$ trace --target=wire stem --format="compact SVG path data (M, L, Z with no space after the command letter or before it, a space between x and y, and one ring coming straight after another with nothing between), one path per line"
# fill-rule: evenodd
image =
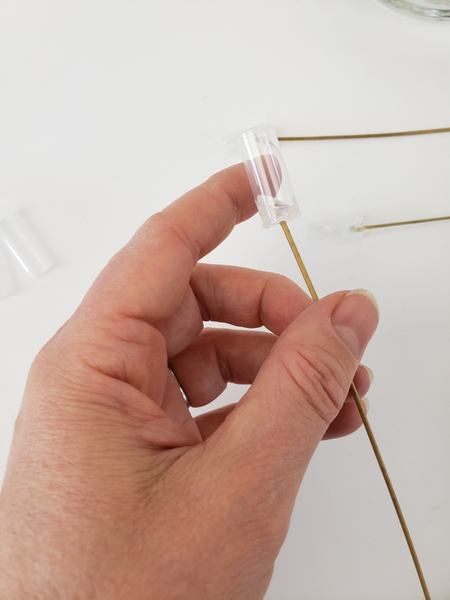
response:
M364 229L374 229L388 227L416 224L423 223L434 222L439 221L450 220L450 216L444 216L446 217L441 217L422 219L412 220L408 221L394 222L380 224L370 225L363 225Z
M353 381L350 389L353 396L378 464L384 479L398 518L420 581L424 595L426 600L431 600L431 599L415 548L393 486L368 419L364 411L361 399ZM318 302L319 298L313 285L288 226L286 221L282 221L280 224L283 230L312 298L314 302Z
M309 291L312 298L314 302L318 302L319 298L313 285L300 254L286 221L281 221L280 224L284 232L290 247L293 253Z
M408 136L441 133L446 133L450 132L450 127L443 128L422 130L382 133L362 134L340 135L310 136L278 137L279 142L298 141L310 141L333 140L356 139L378 138Z

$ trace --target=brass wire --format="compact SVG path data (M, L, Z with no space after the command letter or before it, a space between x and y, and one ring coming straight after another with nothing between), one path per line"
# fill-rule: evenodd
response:
M378 464L384 479L402 529L405 538L426 600L431 600L431 598L415 548L402 511L377 443L368 419L364 411L361 399L353 381L350 389L353 396ZM319 298L310 278L295 242L286 221L282 221L280 224L296 260L311 296L314 302L318 302Z
M409 136L433 134L450 132L450 127L441 128L383 133L357 134L313 136L302 136L278 137L279 142L298 141L312 141L335 140L358 139L393 137ZM364 225L363 229L373 229L405 225L433 222L446 220L450 220L450 215L444 217L430 218L406 221L385 223L372 225Z
M407 131L397 132L381 133L361 134L339 135L309 136L277 137L280 142L297 141L310 141L333 140L356 139L377 138L392 137L409 136L442 133L446 133L450 132L450 127L422 130Z
M435 222L439 221L450 220L450 216L443 216L445 217L440 217L421 219L405 221L384 223L380 224L368 225L363 225L363 229L376 229L380 228L397 226L417 224L424 223Z

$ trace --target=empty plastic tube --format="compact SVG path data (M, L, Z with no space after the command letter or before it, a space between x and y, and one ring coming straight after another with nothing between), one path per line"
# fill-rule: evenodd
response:
M348 215L337 215L315 218L302 216L296 223L294 227L300 241L303 245L314 244L319 244L325 242L330 242L349 241L361 237L366 230L371 230L410 225L427 224L450 220L450 216L446 216L391 222L386 222L375 224L364 224L361 216L356 214Z
M19 212L8 216L0 220L0 238L28 275L38 278L47 272L52 266L52 260L40 241Z
M304 245L325 243L332 241L347 241L361 237L365 229L361 215L352 214L350 215L337 215L315 218L302 216L294 225L294 231L299 241Z
M6 298L8 296L15 290L15 286L10 273L9 265L7 261L5 250L0 242L0 299Z
M263 227L267 228L278 223L296 218L300 214L289 176L282 157L275 129L272 125L262 125L249 130L241 134L237 139L238 144L252 189L257 207L263 223Z

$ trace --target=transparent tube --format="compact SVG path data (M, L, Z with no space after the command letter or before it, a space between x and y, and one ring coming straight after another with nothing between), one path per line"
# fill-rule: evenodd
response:
M351 214L349 215L337 215L315 218L302 216L295 224L294 229L300 241L304 245L322 244L332 242L347 241L358 238L362 235L365 229L361 215Z
M240 135L237 140L257 206L264 227L267 228L283 221L291 220L299 216L299 210L287 169L284 163L274 125L262 125L249 130Z
M6 298L8 296L15 290L15 286L11 276L11 274L7 260L6 253L2 243L0 241L0 299Z
M36 235L31 229L20 213L14 213L0 220L0 237L28 275L38 278L47 272L52 266L52 260L48 253Z

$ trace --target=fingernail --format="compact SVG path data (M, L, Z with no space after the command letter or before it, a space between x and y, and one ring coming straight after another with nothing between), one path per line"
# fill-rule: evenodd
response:
M359 365L361 366L367 371L369 378L370 386L373 382L374 376L373 372L370 368L365 365Z
M370 407L370 405L369 400L365 397L361 397L360 399L363 407L364 413L367 415L369 411ZM355 400L354 396L350 393L347 397L345 401L345 404L355 403Z
M370 405L369 401L366 397L362 397L364 398L361 398L361 402L362 402L365 414L367 415L370 409Z
M378 324L379 316L378 306L374 297L368 292L364 290L355 290L346 294L334 310L331 319L331 323L337 334L344 343L357 359L361 357Z

